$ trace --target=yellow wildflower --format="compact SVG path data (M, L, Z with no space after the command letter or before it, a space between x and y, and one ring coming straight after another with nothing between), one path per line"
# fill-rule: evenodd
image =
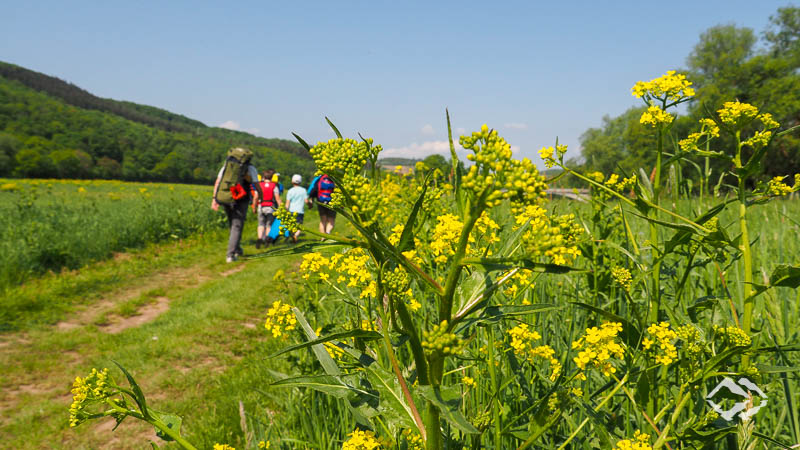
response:
M470 387L470 388L475 386L475 382L474 378L467 376L463 376L462 378L462 382L465 386Z
M647 332L654 340L646 338L643 341L643 348L651 353L657 363L665 365L668 365L677 359L677 350L673 342L678 337L677 333L670 328L670 324L666 322L662 322L658 324L654 323L647 328ZM653 346L657 343L657 347Z
M647 100L655 99L673 101L679 101L695 95L694 89L690 87L692 83L686 79L685 75L676 73L676 71L671 70L664 75L646 82L640 81L636 83L631 90L633 96Z
M780 196L787 195L793 191L792 187L791 187L782 182L787 177L783 176L778 176L771 179L768 183L767 192L771 195Z
M213 450L235 450L235 448L226 444L221 444L215 443L213 447Z
M649 443L650 435L642 433L638 430L636 430L633 439L625 439L618 441L616 445L613 450L653 450Z
M616 371L609 361L612 356L618 359L622 359L624 355L624 348L617 340L617 336L622 330L622 324L618 322L605 322L599 327L586 328L586 334L577 341L572 342L572 349L581 350L573 360L580 370L584 370L590 363L601 370L604 375L609 376Z
M372 431L355 430L349 434L350 438L346 441L343 444L342 450L367 450L380 449L381 445Z
M738 129L744 126L753 120L758 115L758 109L754 106L746 103L742 103L738 101L732 102L725 102L722 109L717 111L722 122L731 127Z
M615 282L620 286L627 291L629 291L631 286L632 277L630 271L622 267L616 267L612 269L611 274Z
M539 155L544 161L546 167L551 168L555 165L555 161L553 157L554 149L551 145L550 147L542 147L539 151Z
M283 304L279 299L273 303L271 307L267 312L267 316L265 324L265 328L272 333L273 338L285 337L285 332L293 330L296 328L297 320L292 311L292 306L288 304Z
M660 108L656 106L649 106L647 110L643 113L640 119L640 123L646 125L657 126L660 124L667 124L671 123L674 119L673 115Z

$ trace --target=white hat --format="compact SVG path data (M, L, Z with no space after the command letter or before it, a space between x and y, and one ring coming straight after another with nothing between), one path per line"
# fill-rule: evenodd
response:
M302 183L302 176L299 174L294 174L291 180L293 184L298 184Z

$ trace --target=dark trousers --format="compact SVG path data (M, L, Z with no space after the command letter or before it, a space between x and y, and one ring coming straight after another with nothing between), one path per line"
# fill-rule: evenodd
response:
M227 250L227 256L230 257L243 254L243 251L240 245L244 223L249 205L249 201L239 201L231 205L222 204L227 216L230 230L229 240Z

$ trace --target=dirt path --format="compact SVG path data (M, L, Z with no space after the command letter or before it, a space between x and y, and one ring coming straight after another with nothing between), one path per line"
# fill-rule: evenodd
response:
M93 362L109 351L110 339L125 339L114 337L168 315L172 302L198 291L213 289L213 285L244 272L249 263L244 261L232 267L210 266L204 260L191 266L170 268L137 280L124 289L118 289L75 312L60 322L46 329L0 335L0 392L0 439L6 440L18 433L25 422L40 420L48 421L50 435L41 443L29 442L23 447L40 448L44 441L48 446L91 447L100 443L106 448L141 448L150 440L156 440L152 428L141 422L130 420L112 434L114 423L112 419L94 422L85 426L78 443L73 442L74 432L66 427L71 394L71 382L76 375L84 375ZM174 369L177 374L188 377L194 372L218 374L224 370L223 360L237 360L229 348L236 340L207 342L208 350L196 346L192 355ZM231 328L230 336L235 336L236 331L255 333L252 321L239 320L232 323L216 323L216 327ZM154 400L167 397L168 393L152 390L147 394ZM120 308L128 308L127 314L120 314ZM118 350L121 344L114 344L114 351ZM148 293L164 293L149 297Z

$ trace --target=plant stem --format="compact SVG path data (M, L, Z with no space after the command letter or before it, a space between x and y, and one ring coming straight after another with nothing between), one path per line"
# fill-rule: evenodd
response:
M497 377L495 368L494 349L495 342L494 335L494 329L491 327L487 327L488 333L487 347L488 355L488 367L492 389L492 421L494 425L494 448L501 448L501 434L502 426L500 418Z
M739 184L739 219L741 235L740 240L740 249L742 253L744 277L743 292L744 307L742 325L744 332L749 336L751 335L752 317L754 305L754 299L752 295L752 258L746 216L746 206L745 179L740 177ZM742 368L746 370L749 366L750 358L748 354L742 355Z

